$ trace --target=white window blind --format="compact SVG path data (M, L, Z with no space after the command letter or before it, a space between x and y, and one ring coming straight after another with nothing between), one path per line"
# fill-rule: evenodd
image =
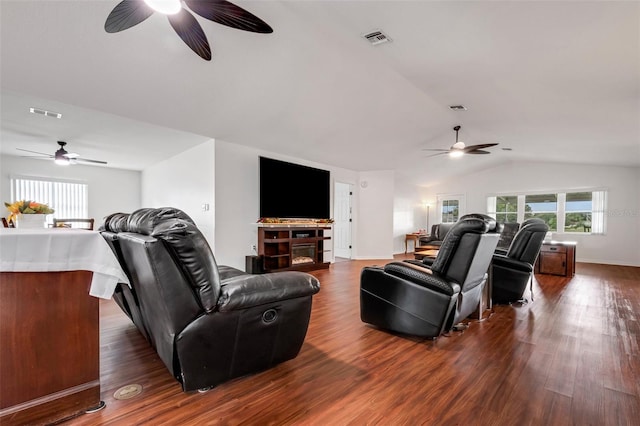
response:
M605 234L606 220L605 222L606 210L606 199L607 195L606 191L593 191L592 196L592 226L591 233L601 235Z
M88 218L88 185L84 183L54 180L32 177L11 177L11 192L12 196L11 201L25 200L29 200L47 204L56 212L52 215L58 218Z

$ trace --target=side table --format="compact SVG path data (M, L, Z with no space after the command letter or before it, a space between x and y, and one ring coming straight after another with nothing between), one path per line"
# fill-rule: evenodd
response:
M535 273L544 274L558 275L570 278L575 276L576 242L562 241L545 241L542 245L538 258L535 265Z
M405 255L408 251L408 242L413 240L414 244L414 250L415 252L417 245L418 247L419 238L423 236L428 236L428 234L413 233L409 233L405 235Z

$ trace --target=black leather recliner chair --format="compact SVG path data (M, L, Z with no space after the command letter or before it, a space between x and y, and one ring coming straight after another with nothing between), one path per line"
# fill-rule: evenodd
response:
M441 334L448 331L457 323L469 316L479 305L484 285L487 279L487 270L500 235L487 232L495 226L495 220L487 216L474 215L475 217L461 218L450 230L444 240L436 258L431 265L405 262L392 262L382 267L366 267L362 270L360 286L360 312L362 321L382 328L402 333L425 337L437 337Z
M102 234L112 247L129 274L132 289L121 288L121 294L116 299L157 352L167 368L182 385L184 391L208 388L234 378L266 369L297 356L305 338L311 311L312 295L319 291L319 281L310 274L291 271L259 275L252 275L228 266L218 266L206 240L188 216L179 210L171 208L141 209L129 215L119 214L108 216L102 228Z
M495 252L499 254L506 254L512 242L515 235L520 228L520 223L516 222L506 222L508 223L498 224L501 228L500 234L500 238Z
M130 214L120 213L115 213L106 217L98 229L113 251L123 270L131 283L131 276L124 261L118 240L118 232L126 232L127 228L127 220ZM141 313L139 301L135 292L129 285L122 283L118 283L112 297L116 303L121 309L131 320L145 338L149 341L149 336ZM191 219L185 214L185 219L191 221Z
M532 278L533 268L546 234L549 228L543 220L535 218L525 220L521 227L514 237L505 255L497 253L493 256L492 269L492 301L499 304L512 303L521 300L527 285Z

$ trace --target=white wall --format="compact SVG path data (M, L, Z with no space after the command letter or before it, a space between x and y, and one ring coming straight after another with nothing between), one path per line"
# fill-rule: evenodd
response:
M428 189L430 198L435 199L437 194L452 193L463 193L466 197L466 211L460 213L486 212L486 198L488 194L503 193L514 194L526 192L543 191L555 192L569 190L604 188L608 189L608 209L606 235L588 235L576 233L553 233L553 239L568 241L577 241L577 260L585 262L640 266L640 176L640 168L533 162L515 162L454 179Z
M426 196L422 195L423 188L396 179L394 195L393 244L393 253L404 253L405 249L405 237L407 233L412 233L427 228L427 210L425 204L427 200ZM408 247L410 251L414 249L412 241ZM432 213L434 209L430 208L429 212ZM433 224L432 219L428 223Z
M357 197L359 209L357 217L358 236L355 254L355 259L393 259L394 245L394 171L368 171L359 173L360 189Z
M11 201L10 179L11 175L30 176L57 179L74 180L88 184L89 217L96 218L96 229L106 215L116 212L130 212L141 207L141 192L140 188L141 176L140 171L135 171L93 166L78 165L58 166L53 161L24 158L16 156L2 155L0 159L0 199L2 203ZM6 216L6 211L3 210L2 216Z
M215 250L216 261L220 264L233 266L245 270L245 256L252 254L250 247L257 244L257 227L256 223L259 218L259 156L263 156L296 163L331 171L331 200L333 204L333 184L336 179L342 182L356 184L357 180L357 174L351 171L256 149L217 140L215 146L215 203L216 207ZM354 240L358 232L354 231Z
M214 246L215 203L214 199L215 191L215 141L211 140L145 169L142 173L142 207L173 207L181 209L193 219L212 247ZM203 204L208 204L209 208L206 212L202 208Z

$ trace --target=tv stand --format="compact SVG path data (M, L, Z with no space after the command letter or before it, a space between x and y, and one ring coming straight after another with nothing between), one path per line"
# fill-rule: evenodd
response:
M325 254L331 252L330 242L331 226L327 223L322 224L262 224L258 229L258 254L263 258L263 268L265 272L273 272L289 270L308 271L329 268L330 262L325 260Z

